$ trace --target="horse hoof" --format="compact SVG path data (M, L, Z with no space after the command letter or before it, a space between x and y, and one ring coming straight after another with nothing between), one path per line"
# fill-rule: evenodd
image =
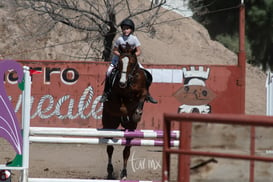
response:
M113 173L113 165L112 164L108 164L107 169L108 174L109 173Z
M116 178L111 174L108 174L107 178L108 180L112 180Z
M120 178L122 179L120 180L126 180L127 178L127 170L125 169L124 168L121 172Z
M107 179L114 179L113 174L113 165L112 164L108 164L107 168L107 172L108 174Z

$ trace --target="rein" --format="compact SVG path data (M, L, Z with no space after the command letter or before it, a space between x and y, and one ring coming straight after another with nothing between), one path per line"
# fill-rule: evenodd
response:
M137 60L133 68L129 74L128 77L128 82L131 83L131 81L132 81L136 71L137 65L138 67L138 63Z

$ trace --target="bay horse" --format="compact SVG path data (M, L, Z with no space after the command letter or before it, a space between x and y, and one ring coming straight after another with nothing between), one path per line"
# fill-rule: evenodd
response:
M140 122L143 111L144 102L148 92L147 85L147 75L151 77L150 73L140 68L135 54L135 50L133 49L127 44L125 48L119 47L120 53L121 53L116 69L112 73L112 89L107 101L103 103L102 119L103 129L117 129L121 125L124 129L131 130L135 130L139 121ZM127 162L130 155L131 145L126 145L123 151L123 168L121 172L120 177L123 181L127 178ZM115 148L111 145L107 145L108 162L107 169L108 175L107 179L114 179L113 173L112 156L114 149ZM127 142L130 143L131 138L126 138Z

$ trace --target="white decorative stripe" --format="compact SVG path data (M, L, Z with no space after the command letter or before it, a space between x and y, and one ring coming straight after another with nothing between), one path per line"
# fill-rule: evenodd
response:
M126 79L127 65L128 67L129 58L128 57L124 57L122 60L123 65L122 72L120 80L121 83L126 83L127 80Z
M153 83L183 83L183 73L182 69L146 69L152 74L153 78Z

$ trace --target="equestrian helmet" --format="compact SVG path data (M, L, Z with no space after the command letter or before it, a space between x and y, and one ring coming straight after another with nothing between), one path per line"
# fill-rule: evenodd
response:
M135 26L134 22L130 19L126 19L122 21L120 25L121 29L123 26L129 26L132 30L134 33L135 27Z

